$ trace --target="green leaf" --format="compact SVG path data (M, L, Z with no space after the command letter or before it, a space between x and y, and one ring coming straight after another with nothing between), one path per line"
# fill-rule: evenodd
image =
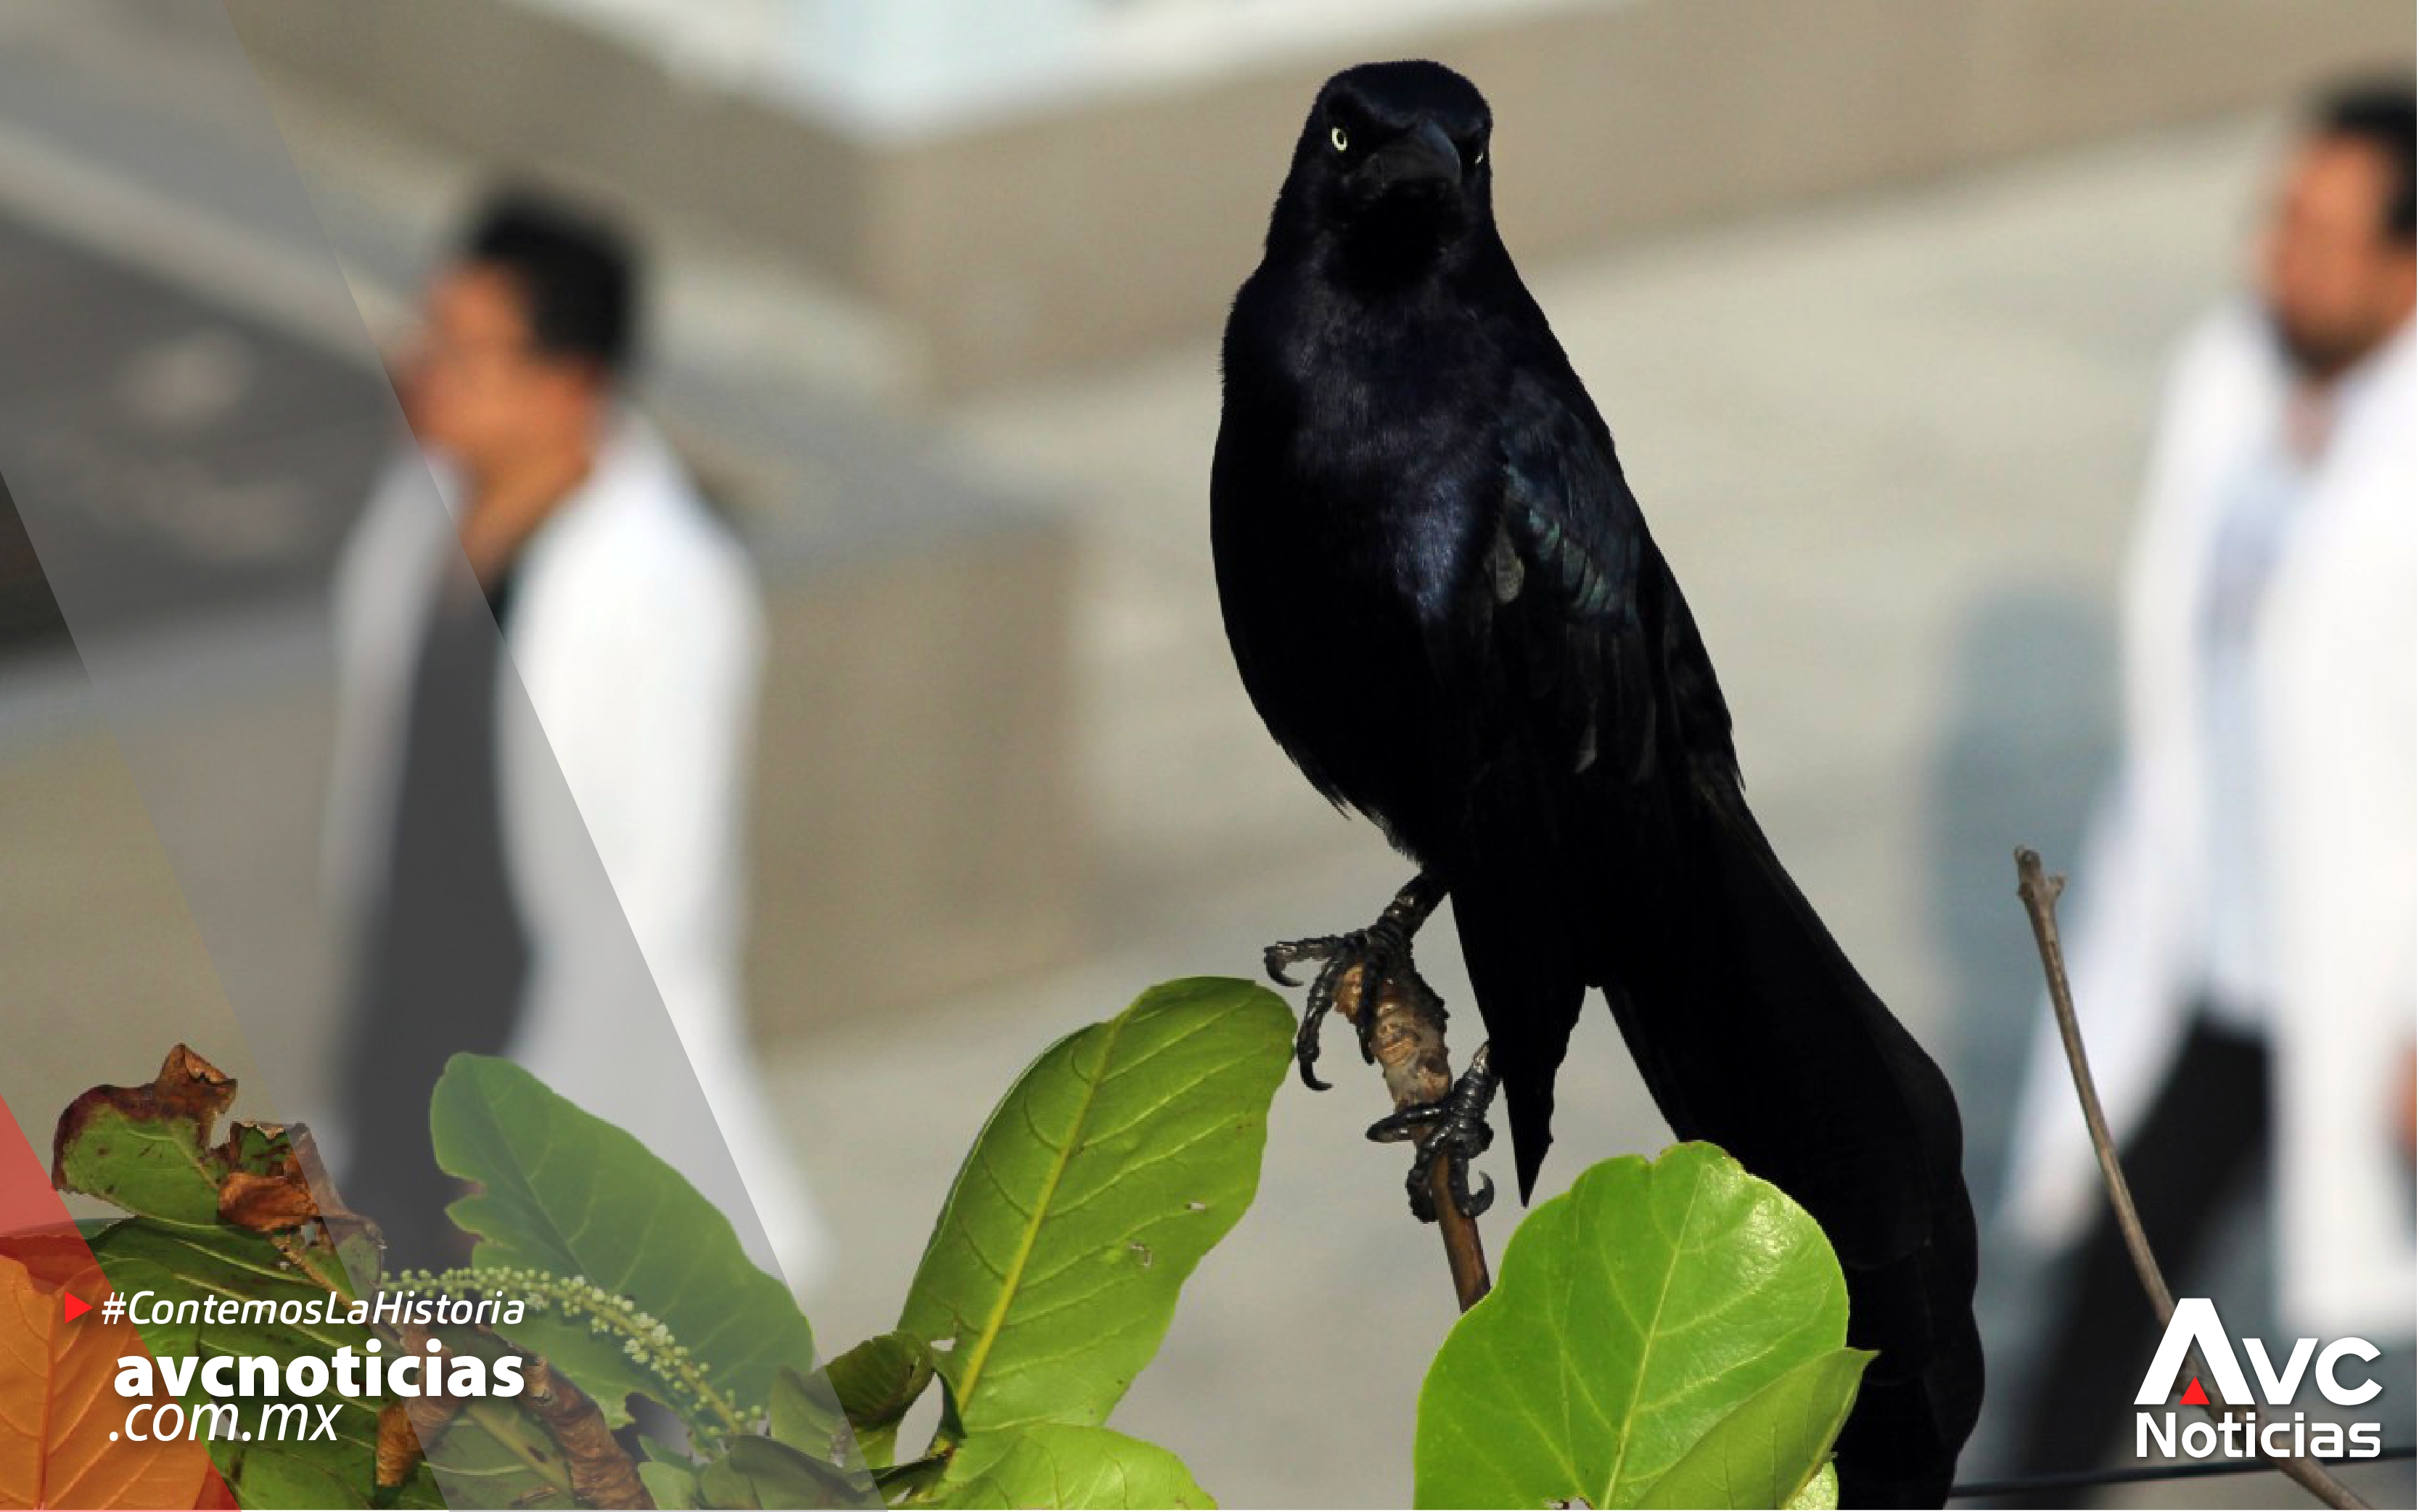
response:
M239 1120L230 1126L227 1139L212 1152L224 1168L262 1175L275 1175L285 1170L292 1147L285 1127Z
M255 1449L244 1455L240 1489L236 1491L241 1505L278 1508L357 1507L367 1505L361 1489L282 1447L276 1450Z
M716 1508L753 1508L760 1505L751 1482L725 1457L708 1462L698 1474L699 1499L703 1505Z
M856 1432L858 1445L870 1465L887 1466L895 1454L896 1436L901 1420L930 1383L935 1371L932 1351L923 1341L901 1330L871 1338L832 1359L826 1375L841 1408ZM775 1437L785 1437L776 1422Z
M891 1505L896 1506L926 1500L948 1464L948 1455L933 1454L903 1463L878 1468L872 1473L875 1485Z
M969 1152L930 1241L902 1310L900 1327L918 1340L949 1342L941 1363L971 1433L1031 1423L1100 1425L1164 1337L1182 1280L1239 1218L1256 1191L1269 1104L1288 1065L1292 1015L1275 995L1241 980L1193 979L1155 986L1117 1017L1070 1035L1046 1051L1006 1094Z
M220 1164L204 1144L208 1131L192 1119L134 1118L116 1107L93 1107L57 1149L58 1173L67 1188L106 1200L131 1213L186 1226L208 1227L217 1222Z
M1811 1480L1794 1496L1780 1504L1784 1512L1834 1512L1839 1506L1839 1482L1835 1464L1826 1461Z
M209 1148L214 1125L237 1096L237 1083L181 1043L172 1048L152 1082L138 1086L95 1086L77 1096L60 1115L54 1136L54 1184L106 1200L134 1215L188 1226L209 1227L217 1223L219 1186L227 1167L222 1153Z
M748 1481L756 1504L765 1507L875 1507L882 1504L867 1477L851 1474L826 1460L768 1438L743 1436L732 1440L727 1458L731 1468Z
M567 1507L577 1505L570 1470L554 1437L521 1397L468 1398L442 1434L427 1449L427 1459L451 1504L458 1506ZM455 1356L475 1354L490 1361L516 1351L516 1347L488 1334L452 1329L445 1339Z
M136 1321L154 1355L213 1352L270 1355L284 1362L302 1352L330 1356L343 1347L361 1351L371 1335L367 1327L338 1318L307 1318L307 1308L327 1308L330 1288L347 1285L324 1248L315 1244L302 1252L326 1267L317 1277L297 1269L269 1238L225 1226L200 1228L131 1218L115 1224L91 1238L92 1250L115 1290L130 1296L148 1288L158 1294L141 1304L146 1315L162 1303L229 1297L259 1307L225 1309L230 1315L206 1321ZM277 1310L293 1303L297 1321L278 1321Z
M1175 1456L1157 1446L1104 1427L1036 1423L1016 1430L975 1432L956 1448L942 1477L918 1504L961 1508L1209 1508L1216 1505Z
M795 1370L785 1366L777 1376L767 1409L767 1426L772 1439L812 1455L827 1458L845 1450L851 1440L845 1416L827 1384L819 1386Z
M1817 1356L1787 1372L1747 1399L1681 1457L1647 1491L1639 1504L1647 1508L1774 1507L1790 1504L1828 1464L1832 1445L1853 1405L1863 1371L1873 1357L1872 1352L1844 1348Z
M1757 1393L1799 1365L1842 1349L1848 1309L1839 1264L1812 1218L1779 1191L1710 1145L1682 1144L1651 1164L1639 1156L1605 1161L1582 1174L1570 1192L1533 1211L1509 1242L1495 1290L1458 1320L1431 1366L1421 1394L1415 1450L1415 1504L1420 1506L1534 1506L1577 1500L1597 1508L1631 1506L1701 1439Z
M446 1512L447 1504L433 1471L424 1460L400 1487L373 1491L371 1505L382 1509L408 1509L411 1512Z
M569 1488L569 1474L545 1427L515 1401L491 1399L468 1406L448 1427L432 1450L428 1461L448 1504L456 1506L572 1507L578 1504Z
M439 1165L482 1189L448 1208L456 1224L480 1237L471 1261L477 1268L530 1268L585 1280L630 1300L666 1326L732 1405L747 1408L767 1401L780 1367L812 1368L812 1330L782 1283L749 1262L727 1216L634 1136L577 1106L508 1060L457 1054L451 1059L431 1101L432 1136ZM622 1338L547 1313L532 1312L510 1336L545 1356L591 1394L614 1427L628 1423L630 1393L667 1396L654 1372L624 1351ZM719 1433L726 1424L689 1425Z
M697 1472L686 1464L651 1459L640 1462L637 1468L641 1481L657 1507L669 1512L686 1512L700 1505Z

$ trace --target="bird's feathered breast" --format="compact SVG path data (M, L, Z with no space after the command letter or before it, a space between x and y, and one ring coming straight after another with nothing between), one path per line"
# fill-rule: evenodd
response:
M1480 439L1502 402L1509 369L1483 323L1447 300L1425 292L1381 303L1351 298L1313 281L1264 267L1238 298L1225 347L1225 403L1213 481L1213 532L1283 540L1318 559L1331 581L1362 585L1435 613L1481 555L1497 492L1496 463Z
M1426 625L1450 615L1454 595L1483 561L1495 492L1489 458L1462 441L1490 408L1501 365L1470 322L1435 308L1414 317L1341 296L1282 268L1263 267L1239 296L1225 341L1225 404L1212 474L1212 543L1230 641L1246 687L1272 733L1323 792L1380 820L1398 842L1413 849L1397 820L1426 800L1370 739L1420 740L1431 692L1420 667Z
M1226 337L1225 409L1213 478L1213 538L1230 636L1246 684L1272 733L1329 795L1374 813L1417 855L1421 814L1457 824L1477 783L1526 764L1545 782L1636 783L1649 777L1668 736L1698 735L1726 763L1729 724L1703 653L1615 458L1610 435L1507 262L1475 290L1441 281L1367 300L1304 267L1265 265L1240 293ZM1364 782L1348 770L1373 727L1405 732L1434 755L1425 787L1405 793L1398 763Z

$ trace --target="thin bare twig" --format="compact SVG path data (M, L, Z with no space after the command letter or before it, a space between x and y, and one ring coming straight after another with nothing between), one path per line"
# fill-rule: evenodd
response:
M1375 1005L1369 1042L1397 1112L1440 1101L1451 1089L1453 1079L1445 1045L1443 1006L1408 972L1389 978ZM1487 1293L1491 1285L1480 1233L1474 1221L1461 1211L1449 1184L1449 1157L1440 1155L1430 1164L1426 1180L1459 1306L1465 1312ZM1336 992L1335 1011L1357 1024L1362 1008L1363 971L1357 966L1347 971Z
M2019 878L2018 893L2029 918L2047 981L2052 1007L2088 1129L2116 1220L2141 1284L2163 1328L2174 1314L2175 1300L2149 1242L2126 1180L2088 1061L2065 967L2055 906L2064 886L2064 876L2046 874L2038 852L2020 846L2014 854ZM2315 1461L2304 1457L2270 1455L2261 1443L2256 1409L2233 1409L2250 1427L2249 1442L2259 1456L2328 1506L2363 1509L2368 1504ZM2215 1419L2228 1415L2211 1403L2202 1409Z

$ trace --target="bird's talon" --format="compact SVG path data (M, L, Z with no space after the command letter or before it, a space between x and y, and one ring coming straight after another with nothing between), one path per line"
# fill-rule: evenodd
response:
M1319 1056L1319 1016L1306 1011L1297 1031L1294 1051L1300 1075L1306 1087L1315 1091L1330 1090L1331 1085L1317 1077L1313 1069Z
M1294 966L1312 960L1321 964L1311 980L1295 1047L1295 1058L1303 1083L1314 1090L1327 1090L1330 1085L1317 1077L1313 1068L1320 1053L1320 1033L1328 1014L1335 1009L1347 980L1356 973L1351 1017L1364 1063L1376 1062L1375 1013L1364 1011L1391 981L1403 980L1419 993L1434 995L1412 968L1409 933L1389 919L1346 934L1280 942L1264 949L1264 968L1273 980L1287 987L1302 985L1291 973Z
M1475 1219L1490 1209L1496 1196L1496 1186L1491 1177L1480 1175L1481 1186L1473 1193L1470 1184L1471 1151L1457 1148L1432 1149L1425 1142L1416 1154L1406 1183L1412 1213L1421 1223L1434 1223L1438 1217L1431 1172L1438 1158L1446 1160L1446 1187L1456 1210L1465 1218Z
M1464 1217L1475 1219L1492 1205L1496 1189L1491 1178L1482 1178L1483 1184L1474 1194L1470 1185L1470 1162L1491 1148L1494 1134L1484 1118L1497 1085L1487 1047L1482 1046L1445 1095L1432 1103L1405 1108L1371 1126L1368 1137L1377 1142L1396 1142L1416 1136L1418 1141L1407 1186L1413 1213L1423 1223L1438 1219L1430 1172L1439 1159L1446 1162L1446 1188L1455 1207Z
M1375 1143L1396 1143L1425 1139L1426 1133L1444 1114L1444 1104L1441 1102L1403 1109L1373 1122L1367 1129L1365 1138Z
M1316 952L1314 949L1324 942L1317 941L1287 941L1271 945L1264 949L1264 970L1272 980L1284 986L1298 987L1302 983L1290 975L1291 968L1300 961Z
M1496 1195L1496 1188L1491 1177L1481 1174L1482 1187L1474 1196L1467 1190L1465 1170L1463 1183L1456 1194L1464 1216L1474 1219L1491 1208Z

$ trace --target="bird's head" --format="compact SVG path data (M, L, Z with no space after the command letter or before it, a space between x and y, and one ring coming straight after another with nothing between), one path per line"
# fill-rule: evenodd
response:
M1340 239L1368 251L1416 261L1491 224L1489 138L1493 119L1486 100L1465 77L1437 63L1407 61L1364 64L1336 74L1323 85L1306 119L1277 208L1277 229Z

